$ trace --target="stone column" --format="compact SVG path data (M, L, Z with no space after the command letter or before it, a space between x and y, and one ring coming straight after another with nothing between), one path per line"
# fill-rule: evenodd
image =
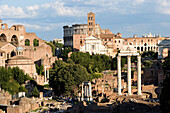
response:
M84 97L83 93L84 93L83 89L84 83L82 83L82 92L81 101L85 100L84 99Z
M87 84L86 89L86 95L88 98L89 94L89 88Z
M47 71L47 81L49 84L49 68Z
M117 77L118 80L118 95L121 95L121 56L118 55L117 58L117 64L118 78Z
M44 66L44 83L46 83L46 66Z
M89 83L89 97L90 101L93 101L92 94L92 90L91 83Z
M86 85L84 85L84 97L86 97Z
M137 64L138 68L138 72L137 83L137 89L138 89L137 93L138 95L142 95L141 92L141 56L139 55L137 56L138 66Z
M89 85L87 85L87 101L89 101Z
M127 75L128 89L128 95L131 95L131 56L127 56L128 61L127 59L128 68L127 71L128 71Z

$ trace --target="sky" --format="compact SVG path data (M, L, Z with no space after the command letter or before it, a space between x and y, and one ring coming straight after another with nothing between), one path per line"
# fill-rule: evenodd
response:
M142 34L147 34L150 32L153 34L159 34L162 36L170 36L170 0L0 0L0 19L2 19L3 23L7 23L10 28L13 25L24 25L27 32L35 32L38 37L48 41L52 40L56 38L63 38L63 25L82 24L87 24L87 13L93 11L96 15L96 23L100 24L102 29L109 29L115 34L118 32L122 33L123 38L132 37L135 33L138 36L142 36Z

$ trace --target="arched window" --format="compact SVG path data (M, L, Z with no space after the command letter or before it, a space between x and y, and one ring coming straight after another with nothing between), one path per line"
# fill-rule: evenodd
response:
M34 47L39 46L39 40L37 40L36 37L33 41L33 45Z
M16 56L16 54L13 50L11 53L11 57Z
M147 46L147 43L145 43L144 46Z
M27 39L25 41L25 46L30 46L30 41L31 40Z
M18 39L16 35L13 35L11 39L11 44L15 45L16 47L18 44Z
M7 40L6 35L5 34L1 34L0 37L0 42L6 42Z

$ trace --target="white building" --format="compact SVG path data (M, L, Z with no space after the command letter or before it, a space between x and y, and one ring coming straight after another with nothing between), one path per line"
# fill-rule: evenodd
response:
M85 40L85 45L80 48L80 51L84 52L88 52L92 55L93 54L106 54L107 55L108 50L106 46L102 45L102 43L101 39L98 38L91 35L92 36L86 37L87 38L83 40Z

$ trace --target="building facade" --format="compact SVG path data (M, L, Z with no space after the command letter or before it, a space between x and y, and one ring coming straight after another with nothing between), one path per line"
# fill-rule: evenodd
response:
M108 50L106 46L103 45L101 39L98 38L91 35L92 36L87 37L85 40L85 45L80 48L80 51L85 52L89 52L90 55L95 54L107 54Z
M56 59L56 58L52 56L52 51L50 46L45 43L46 42L35 35L37 34L33 33L28 33L25 31L25 27L22 25L14 25L10 28L7 27L9 26L5 23L2 23L2 20L0 20L0 66L13 67L19 66L24 72L30 74L31 77L34 77L31 75L37 75L36 73L35 64L39 65L44 65L44 68L46 65L46 69L49 70L49 69L52 65L52 64ZM9 61L6 63L5 65L5 61ZM25 66L20 66L23 65Z

